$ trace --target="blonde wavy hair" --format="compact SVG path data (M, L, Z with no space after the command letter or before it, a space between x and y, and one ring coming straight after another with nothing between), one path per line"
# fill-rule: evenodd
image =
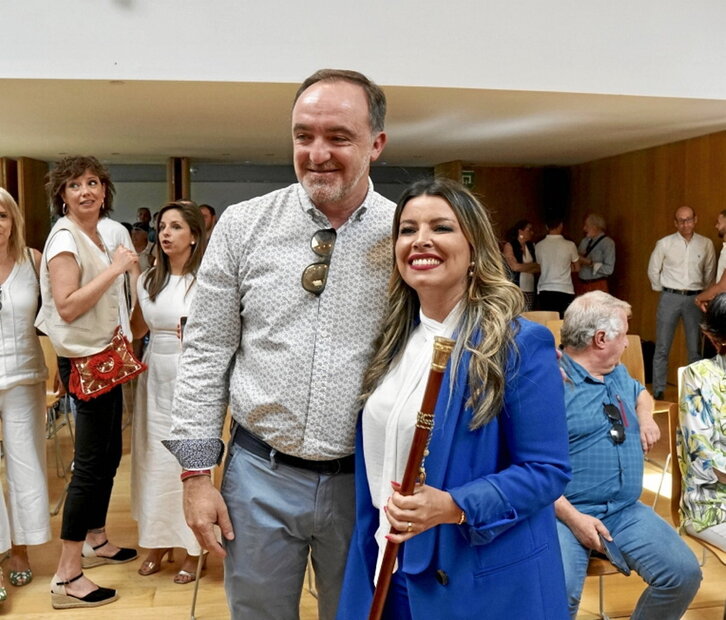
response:
M24 226L24 218L15 200L9 192L0 186L0 205L9 213L11 220L11 228L8 245L8 253L15 263L19 263L24 261L28 257L25 250L26 246L23 234Z
M464 310L457 329L457 342L452 357L452 380L456 375L459 363L465 350L471 353L468 371L470 397L466 404L473 409L472 430L485 425L499 413L503 403L507 370L511 368L509 356L517 353L513 343L518 325L513 321L524 309L524 300L520 289L507 279L503 260L487 209L461 184L445 178L420 180L405 190L395 210L392 235L394 248L398 236L401 214L408 201L421 195L436 196L445 200L453 210L464 235L469 243L473 265L464 299ZM417 293L404 282L395 266L389 284L388 308L381 334L376 344L376 351L364 375L361 399L364 403L402 353L417 322L420 305Z

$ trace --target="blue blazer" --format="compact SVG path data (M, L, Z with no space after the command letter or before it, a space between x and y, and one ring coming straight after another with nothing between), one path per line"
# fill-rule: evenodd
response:
M403 544L402 572L406 579L413 620L450 619L558 619L569 619L562 563L556 529L553 502L562 494L570 478L567 432L562 380L557 363L553 337L545 327L518 318L520 330L515 340L519 354L510 354L503 409L488 424L472 432L469 427L473 411L465 405L469 395L468 376L469 353L463 355L452 391L449 391L451 366L447 367L435 413L435 424L426 461L427 484L450 492L455 502L466 512L466 525L442 524L418 535ZM372 505L363 456L360 420L356 442L356 525L351 544L337 616L338 620L366 620L372 599L374 570L378 549L374 539L380 513Z

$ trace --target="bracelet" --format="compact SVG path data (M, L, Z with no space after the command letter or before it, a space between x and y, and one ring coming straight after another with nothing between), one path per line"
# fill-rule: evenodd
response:
M201 470L184 470L180 475L180 479L182 482L192 477L205 476L211 477L212 474L211 469L205 469Z
M461 514L459 520L457 523L458 526L462 525L466 523L466 516L464 511L462 509Z

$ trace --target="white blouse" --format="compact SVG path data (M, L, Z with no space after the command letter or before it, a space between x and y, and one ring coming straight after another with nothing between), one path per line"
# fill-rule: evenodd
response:
M74 238L70 232L63 230L54 235L51 239L45 251L48 263L56 256L64 252L72 253L80 268L80 259ZM122 301L119 305L118 309L119 317L119 323L125 336L129 340L131 339L130 316L130 311L126 304ZM110 265L112 261L110 254L106 250L102 250L89 238L90 244L98 256L106 265ZM124 278L122 275L117 277L115 283L111 286L116 286L118 290L118 296L120 300L125 300ZM111 247L109 240L105 237L101 236L104 244L107 248ZM88 237L82 230L81 233Z
M379 527L375 536L379 546L378 571L390 526L383 509L388 497L393 493L390 481L402 481L415 429L416 417L421 405L431 364L435 336L450 337L457 326L463 310L461 301L441 323L427 317L420 311L420 322L413 332L402 355L385 376L366 402L362 419L363 447L369 488L373 505L379 509Z
M0 286L0 363L0 389L4 390L19 385L43 382L47 376L42 350L34 326L38 301L38 284L34 269L28 258L19 263L16 262L8 277Z

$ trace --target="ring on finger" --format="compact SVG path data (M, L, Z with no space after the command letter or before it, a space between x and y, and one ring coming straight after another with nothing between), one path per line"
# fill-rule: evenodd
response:
M406 532L408 533L412 532L413 525L411 521L407 522L407 527Z

